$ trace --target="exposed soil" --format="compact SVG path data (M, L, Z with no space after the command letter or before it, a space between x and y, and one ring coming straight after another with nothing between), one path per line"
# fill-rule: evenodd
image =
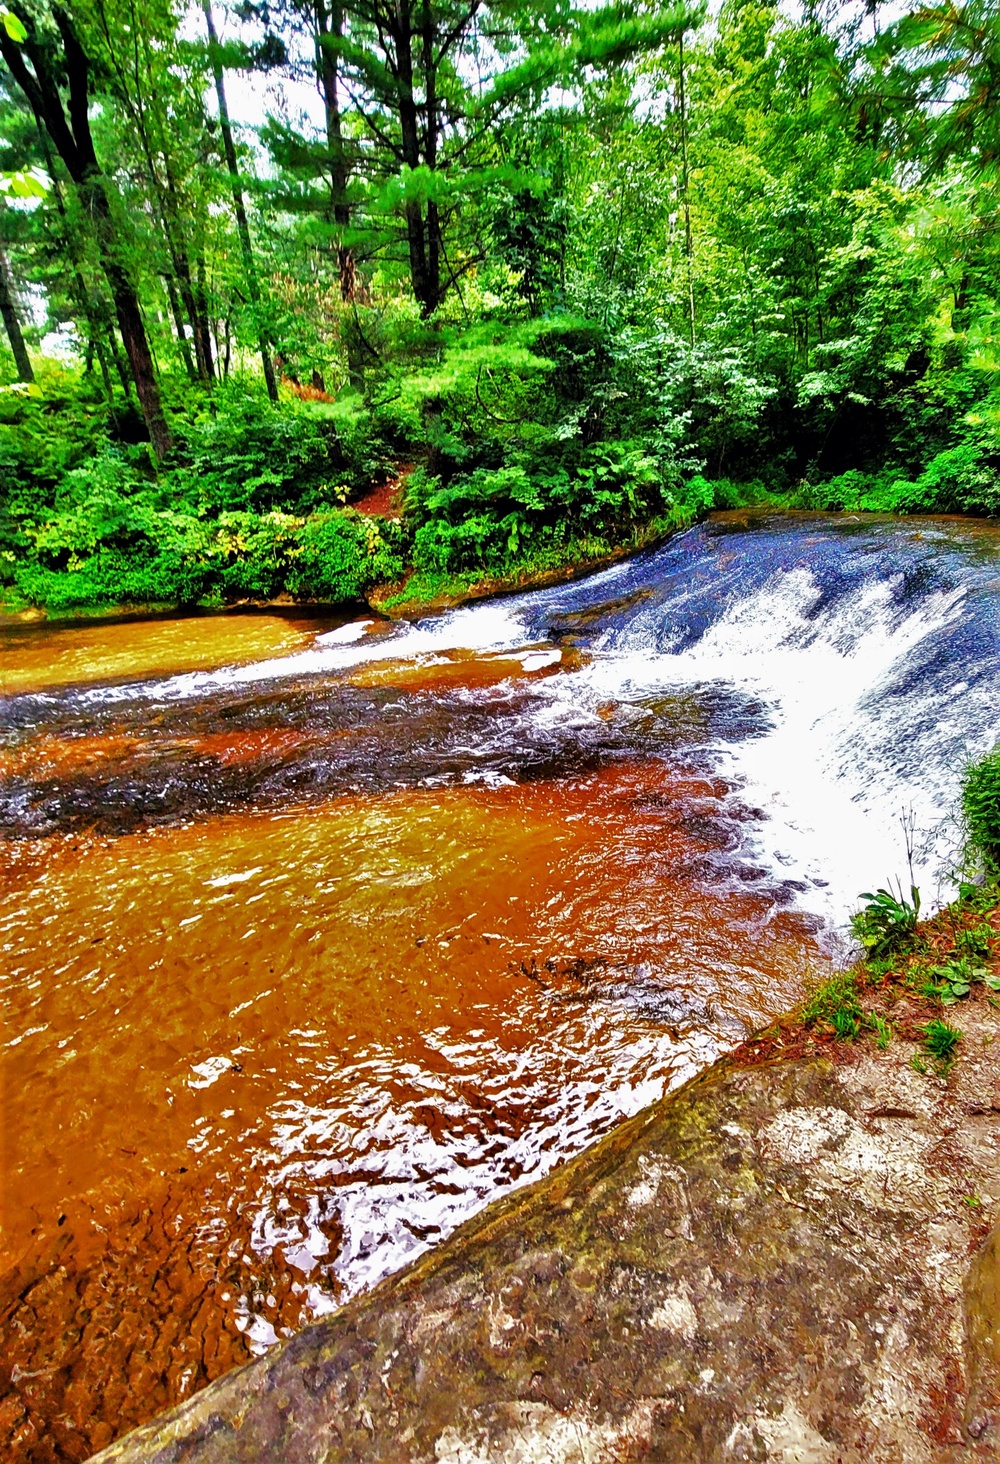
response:
M384 484L374 486L351 505L355 511L366 516L380 518L399 519L402 515L402 500L406 480L414 469L414 464L402 463L397 466L396 475L387 480Z

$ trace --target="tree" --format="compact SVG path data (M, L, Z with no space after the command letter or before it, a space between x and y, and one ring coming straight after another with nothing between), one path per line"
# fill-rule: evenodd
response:
M262 304L259 277L253 249L225 89L223 65L210 0L203 0L202 7L209 36L209 53L215 84L225 159L231 181L235 214L245 275L256 326L259 350L267 392L271 402L277 402L278 394L270 347L262 316Z
M92 222L103 269L106 274L139 402L155 457L161 461L171 449L171 436L161 404L160 391L137 293L127 265L118 226L110 203L106 178L95 151L90 116L92 65L70 14L61 4L53 4L46 11L18 16L24 36L16 41L6 27L0 27L0 54L65 167Z
M122 145L131 145L148 188L149 210L159 227L168 258L162 274L180 349L191 373L210 386L215 374L207 308L193 259L203 201L191 181L208 146L208 123L203 104L204 76L201 67L193 63L191 47L182 54L176 38L176 18L169 0L145 0L140 13L136 0L93 0L95 37L99 44L99 61L115 104ZM194 350L193 362L189 354L188 331Z
M513 0L350 0L342 6L342 24L332 26L319 38L321 47L337 60L337 77L365 135L359 158L369 181L367 203L373 225L395 212L403 218L406 261L412 290L424 317L432 316L450 289L485 256L482 236L460 232L464 209L489 181L505 174L495 148L498 124L521 109L537 107L551 87L575 83L587 68L614 66L645 49L657 47L701 12L683 3L651 15L638 6L614 5L595 11L560 0L530 6ZM507 168L508 181L523 185Z

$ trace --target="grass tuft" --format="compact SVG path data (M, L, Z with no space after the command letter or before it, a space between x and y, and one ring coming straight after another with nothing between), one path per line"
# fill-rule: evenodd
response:
M924 1049L928 1056L934 1060L940 1073L944 1074L949 1070L955 1059L957 1046L962 1039L961 1031L939 1018L933 1018L921 1029Z

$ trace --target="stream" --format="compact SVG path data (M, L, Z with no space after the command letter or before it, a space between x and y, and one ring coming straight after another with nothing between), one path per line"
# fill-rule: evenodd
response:
M961 835L954 812L963 766L1000 737L1000 530L974 521L725 513L649 552L580 581L462 608L415 623L311 617L306 609L67 624L0 623L0 831L5 1137L0 1307L0 1452L9 1460L77 1459L413 1260L502 1192L536 1179L787 1009L846 953L848 920L860 892L908 876L904 823L915 828L914 868L927 907L948 898Z

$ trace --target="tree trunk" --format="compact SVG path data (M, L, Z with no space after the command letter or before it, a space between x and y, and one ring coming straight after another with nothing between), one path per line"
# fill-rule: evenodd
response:
M207 300L204 256L199 254L196 264L196 284L194 288L194 303L196 324L195 339L200 361L204 360L206 373L209 380L215 380L215 365L213 359L212 332Z
M7 255L0 243L0 310L16 366L18 382L34 383L34 373L24 340L20 321L16 305Z
M84 179L81 191L83 204L93 220L103 268L109 283L120 333L130 367L139 403L157 461L163 461L171 449L172 438L163 413L156 374L138 298L130 279L115 253L116 240L109 202L100 176L92 175Z
M689 169L684 38L682 31L679 38L679 103L682 170L682 193L685 233L685 249L690 343L693 349L696 342L696 328L693 261L693 242L689 190Z
M156 461L162 461L172 445L159 394L158 384L137 295L120 257L119 242L93 142L89 112L90 61L79 41L70 14L62 5L54 4L51 13L62 44L62 57L54 57L47 37L42 45L33 29L24 43L15 43L0 25L0 53L30 105L40 128L44 128L78 191L83 209L92 219L102 268L107 278L139 401ZM30 71L24 60L26 54L33 65ZM62 84L69 94L64 105Z
M343 231L350 227L351 218L347 192L350 171L343 139L339 97L339 56L324 44L324 36L339 39L343 34L344 6L336 3L328 9L324 0L317 0L314 12L317 74L324 101L331 188L330 220L339 234L336 247L341 298L345 305L355 305L358 295L358 281L353 249L344 243ZM364 391L364 351L357 327L355 312L344 316L344 336L350 385L357 390Z
M189 379L194 382L198 377L191 353L175 279L169 272L165 272L163 277L175 329L179 350Z
M211 62L214 76L225 157L231 179L235 213L249 295L257 320L258 344L268 396L273 403L278 401L278 390L267 335L261 322L261 295L248 222L225 92L223 68L219 56L218 40L211 8L211 0L203 0L202 6L209 36Z
M399 93L399 115L404 163L413 170L420 166L421 158L418 110L414 90L411 10L407 0L396 0L394 22ZM432 278L429 267L425 222L419 200L407 202L404 210L406 223L412 286L424 319L431 315L439 302L439 282Z
M434 33L429 0L424 0L422 21L423 35L423 62L426 116L424 157L427 167L433 171L437 163L437 142L438 128L436 70L434 54ZM440 256L441 234L438 206L435 200L429 198L426 209L427 270L429 289L434 299L434 309L440 301Z

